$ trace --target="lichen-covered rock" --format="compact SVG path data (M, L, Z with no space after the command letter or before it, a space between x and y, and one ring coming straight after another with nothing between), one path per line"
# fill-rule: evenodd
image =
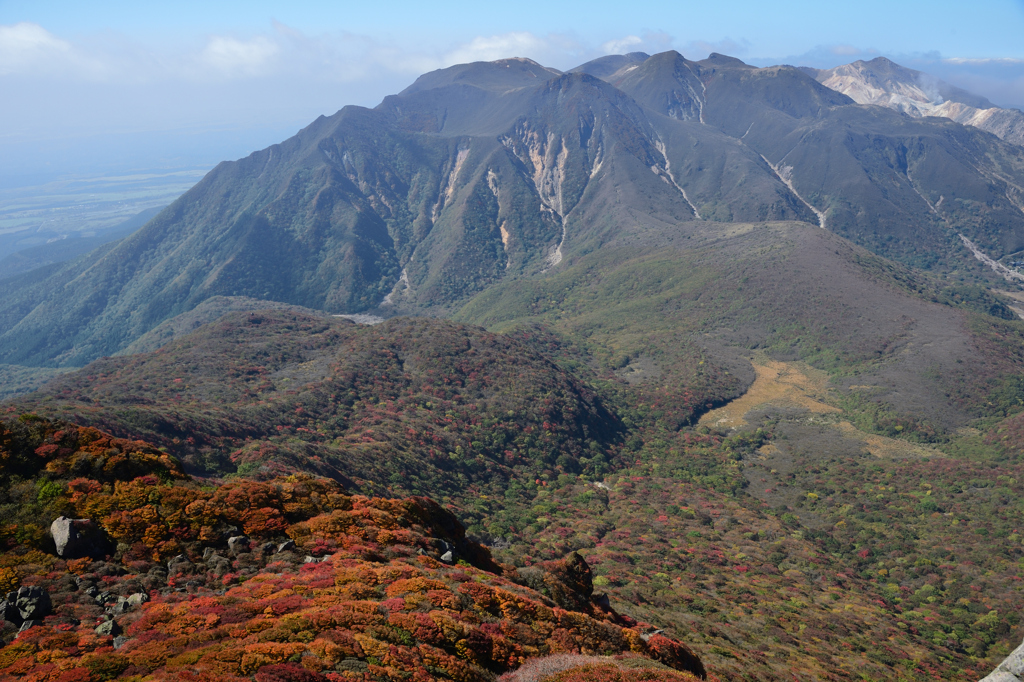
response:
M122 631L121 627L113 620L105 621L95 628L96 634L103 636L118 636Z

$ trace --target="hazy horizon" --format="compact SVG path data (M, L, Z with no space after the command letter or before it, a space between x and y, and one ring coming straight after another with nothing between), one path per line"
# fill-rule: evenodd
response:
M213 167L218 161L239 158L288 137L321 115L329 115L350 104L374 107L385 95L399 91L424 72L464 62L521 56L564 70L605 54L675 50L694 60L716 50L760 67L780 63L825 68L882 55L986 97L999 106L1024 107L1024 1L999 0L979 9L952 3L861 3L857 8L825 7L805 1L768 6L745 1L725 12L699 6L641 3L623 17L616 4L590 3L583 9L519 2L517 14L456 2L432 9L401 2L385 14L368 7L342 9L318 3L222 3L213 9L191 2L155 8L110 1L81 6L65 3L0 2L0 82L7 97L0 114L0 187L35 185L68 175Z

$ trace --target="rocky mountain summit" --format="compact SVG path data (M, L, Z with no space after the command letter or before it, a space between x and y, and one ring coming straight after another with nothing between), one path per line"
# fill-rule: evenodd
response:
M1024 113L1016 109L999 108L986 99L950 85L928 74L901 66L884 57L878 57L869 61L859 61L829 69L803 68L824 85L848 96L858 103L875 105L891 108L914 117L942 117L992 133L1004 140L1024 146Z

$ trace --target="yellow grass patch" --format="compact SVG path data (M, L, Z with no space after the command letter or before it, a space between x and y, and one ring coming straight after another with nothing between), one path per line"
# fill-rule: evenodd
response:
M845 436L855 438L864 442L867 450L876 457L902 459L924 457L945 457L944 453L928 446L875 434L868 434L858 430L851 422L843 421L836 425L843 432Z
M801 363L794 363L771 360L762 354L757 354L752 361L756 374L756 380L744 395L722 407L706 413L699 421L702 426L735 427L748 425L743 416L751 410L767 405L802 408L814 413L837 413L841 410L822 401L827 387L827 378L826 374Z

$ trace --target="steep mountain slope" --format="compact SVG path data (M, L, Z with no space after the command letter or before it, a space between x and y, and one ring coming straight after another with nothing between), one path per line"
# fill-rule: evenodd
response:
M827 87L847 95L860 104L872 104L891 108L914 117L932 116L943 117L990 132L1009 142L1024 146L1024 114L1018 110L997 107L986 99L950 85L927 74L901 66L882 56L868 61L859 61L829 69L802 68Z
M701 62L690 62L674 52L653 57L622 76L616 85L649 108L669 116L698 115L703 122L722 131L763 157L764 163L816 214L818 223L878 253L927 267L941 262L951 248L956 248L955 234L963 233L991 254L1010 254L1024 247L1024 155L1019 147L999 143L973 129L926 119L910 119L880 107L853 105L853 100L823 86L795 67L754 68L728 56L714 55ZM688 188L692 175L679 174L679 183Z
M958 270L970 256L959 234L996 259L1024 248L1024 150L960 125L928 119L910 119L883 108L859 105L790 66L758 70L719 54L697 64L673 52L602 59L566 75L522 59L462 65L426 75L373 110L351 107L319 119L291 139L238 161L224 163L137 233L80 261L0 281L0 362L13 365L76 366L121 350L158 325L215 297L246 297L338 313L368 310L448 312L496 282L540 275L624 237L700 219L721 224L776 220L815 222L879 253L922 265ZM585 71L606 74L606 83Z
M608 55L592 60L570 70L570 72L577 72L586 73L605 80L609 80L611 76L617 72L637 65L650 57L647 53L639 52L633 52L622 55Z

